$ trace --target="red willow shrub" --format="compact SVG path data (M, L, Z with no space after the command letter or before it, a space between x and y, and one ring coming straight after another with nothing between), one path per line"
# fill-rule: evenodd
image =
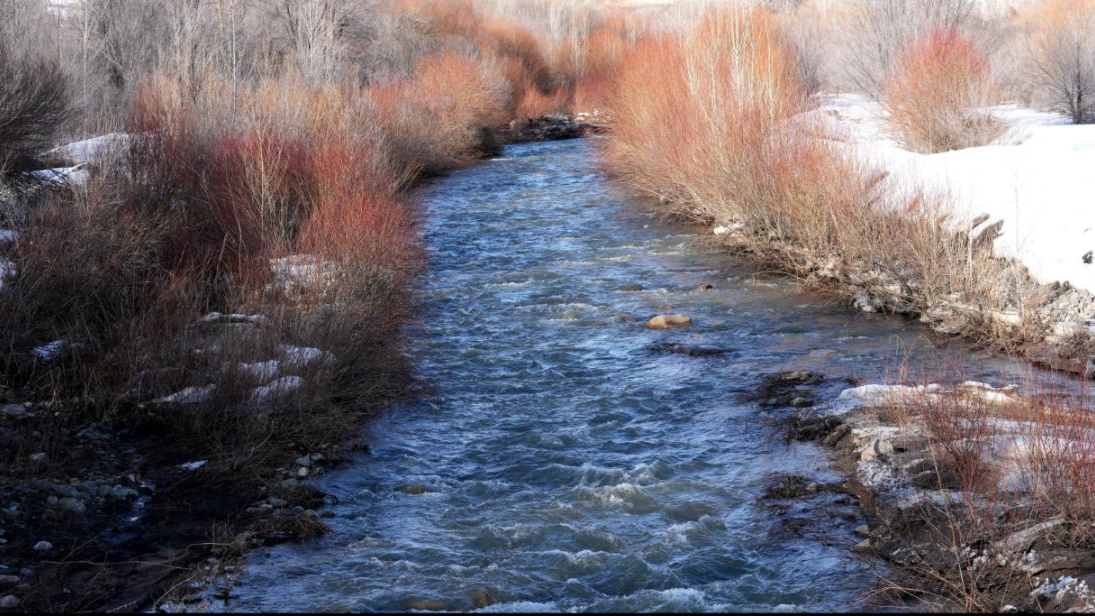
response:
M794 131L784 130L784 123L806 106L803 91L795 79L792 55L782 44L771 15L761 10L711 12L694 32L682 38L666 35L645 36L624 59L615 84L616 94L610 108L614 120L614 137L605 151L617 170L641 191L666 198L676 213L708 219L759 215L767 218L770 209L784 201L776 197L806 177L797 170L817 152Z
M426 174L435 174L457 166L492 149L493 129L503 126L509 119L506 110L508 104L508 85L501 73L462 53L451 51L429 56L419 62L412 82L385 84L371 87L367 93L379 110L378 116L388 136L393 157L400 165L419 168Z
M575 111L592 111L596 109L604 109L609 103L613 95L613 84L621 63L633 44L629 33L630 23L624 18L610 15L598 25L588 38L582 41L584 61L577 81L574 85L572 106Z
M330 405L335 389L318 386L344 374L372 380L398 369L398 328L409 318L411 281L422 263L415 213L407 189L418 168L392 159L391 142L378 124L376 105L363 93L326 86L306 86L292 77L266 82L228 97L212 77L197 98L183 93L170 78L152 78L140 87L130 120L131 148L122 165L107 170L74 205L62 198L39 209L24 229L28 239L15 254L17 274L2 297L11 325L3 333L10 346L26 349L61 338L84 350L71 362L36 367L40 375L23 375L37 386L92 388L96 397L123 399L132 392L131 376L142 373L142 396L161 396L189 386L219 385L215 406L225 411L248 401L225 365L267 358L285 341L333 352L339 363L314 366L300 394L278 399L277 408ZM244 339L212 343L194 322L210 311L264 315L267 324ZM273 261L292 256L313 280L308 289L288 288ZM338 394L357 409L377 403L376 392L362 390L358 400L352 383ZM59 268L56 254L72 254L77 260ZM467 112L477 120L490 112L480 107Z
M980 108L995 103L996 90L988 60L978 49L972 38L955 29L937 29L911 44L898 58L893 75L884 86L883 96L891 125L909 148L920 152L931 153L985 144L1000 134L1001 127Z

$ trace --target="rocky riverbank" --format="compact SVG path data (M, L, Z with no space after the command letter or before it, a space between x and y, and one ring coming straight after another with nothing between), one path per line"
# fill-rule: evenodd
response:
M920 321L935 331L976 340L991 348L1020 356L1037 365L1064 372L1095 377L1095 294L1063 283L1042 284L1035 282L1022 264L1012 259L999 258L1028 291L1019 303L1023 307L1005 311L991 308L955 293L924 306L917 300L915 290L923 281L901 279L867 263L841 263L829 256L812 254L803 248L770 238L760 241L740 225L716 226L713 231L718 245L751 258L774 263L782 271L788 261L796 263L795 274L808 286L836 291L863 312L891 313ZM994 236L992 228L977 233L972 229L965 234L972 250L987 250Z
M81 422L76 408L67 403L13 402L12 392L0 392L7 401L0 408L0 442L6 452L0 480L3 527L0 543L0 606L7 609L61 611L131 611L168 598L190 601L193 584L220 573L250 546L305 540L326 532L316 509L324 504L324 495L306 481L341 461L345 442L298 445L283 456L251 468L256 473L240 476L223 460L191 459L156 436L163 407L129 415L140 420L124 424Z
M1095 538L1084 502L1089 485L1081 467L1092 429L1085 417L1065 420L1063 407L1054 410L1059 420L1047 429L1045 416L1035 416L1040 403L1020 396L1014 387L999 388L968 381L952 387L868 385L847 389L834 402L794 411L790 419L792 438L818 442L836 452L835 466L848 474L840 490L856 496L869 522L856 530L862 541L849 549L879 556L894 567L897 576L882 582L888 601L948 610L981 611L1095 611L1095 599L1089 587L1095 582ZM791 496L803 496L819 491L815 488L796 491ZM807 478L787 485L812 485Z
M512 121L502 135L507 143L522 143L544 141L552 141L584 137L605 132L610 129L611 121L606 115L599 111L578 113L572 116L561 114Z

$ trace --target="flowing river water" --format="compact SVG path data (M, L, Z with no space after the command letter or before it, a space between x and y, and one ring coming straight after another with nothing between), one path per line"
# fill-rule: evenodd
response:
M825 453L810 444L784 442L780 425L786 411L766 411L749 399L766 373L788 369L818 370L836 379L853 376L881 382L902 357L928 358L934 347L967 366L965 376L1000 382L1012 370L1006 362L941 339L898 319L858 314L757 271L708 245L693 229L665 222L609 185L591 139L508 147L502 156L438 181L425 195L425 234L432 261L423 282L425 309L411 349L428 394L394 409L369 427L370 453L318 480L321 488L337 497L330 535L304 546L286 545L254 553L226 608L238 610L339 610L469 609L491 603L489 610L854 610L875 582L874 565L853 556L855 516L828 520L822 510L801 512L816 521L814 532L783 529L773 508L759 499L772 472L790 472L833 481ZM688 330L647 331L642 322L668 304L693 317L694 326ZM726 352L697 357L657 350L667 342Z

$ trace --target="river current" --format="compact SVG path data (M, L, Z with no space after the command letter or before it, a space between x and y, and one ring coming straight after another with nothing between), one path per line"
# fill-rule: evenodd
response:
M894 318L853 313L823 296L802 292L791 281L770 277L709 245L694 229L666 222L613 187L601 172L594 142L581 140L507 147L501 156L440 180L424 194L424 229L431 265L422 280L423 314L411 337L411 353L428 394L397 406L369 427L370 453L316 481L337 499L330 535L304 546L286 545L253 553L228 609L374 611L419 609L556 610L855 610L875 582L874 565L851 554L857 519L821 520L823 535L778 531L772 508L759 500L772 473L787 472L834 481L825 453L811 444L785 442L780 425L786 411L766 411L750 398L765 374L786 369L815 369L835 379L886 380L906 356L915 364L943 351L968 366L966 377L999 381L1008 364ZM694 319L688 330L648 331L642 323L668 306ZM698 357L667 351L666 343L722 352Z

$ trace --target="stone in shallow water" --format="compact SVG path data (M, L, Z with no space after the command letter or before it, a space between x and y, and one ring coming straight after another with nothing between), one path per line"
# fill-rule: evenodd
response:
M647 329L663 329L684 328L692 326L692 319L688 315L680 314L666 314L655 316L648 321L646 325Z
M481 590L475 590L470 593L469 596L471 598L472 602L476 609L482 609L490 606L497 602L495 600L487 591Z

